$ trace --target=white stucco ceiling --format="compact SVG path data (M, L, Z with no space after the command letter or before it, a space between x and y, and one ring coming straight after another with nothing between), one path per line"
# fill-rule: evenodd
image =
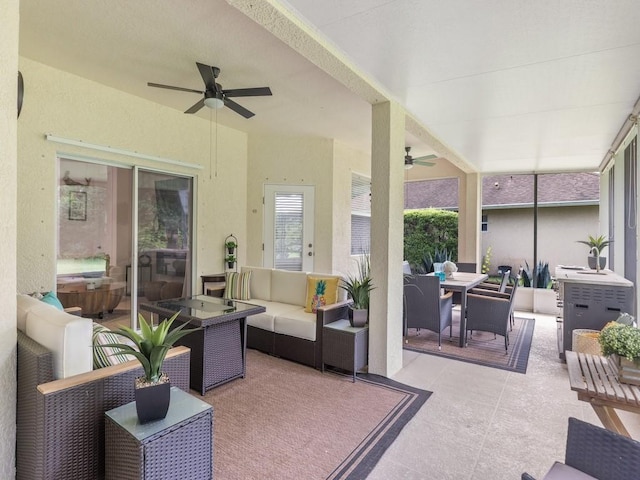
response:
M221 67L220 83L227 89L270 85L274 97L243 98L236 101L257 114L248 121L226 108L218 112L218 121L243 131L282 132L330 137L368 152L371 141L371 103L391 98L403 105L411 116L407 138L415 156L435 153L482 172L510 172L596 170L640 94L640 3L636 0L539 0L535 2L520 0L319 0L252 0L191 0L185 3L167 0L112 0L108 2L21 0L20 55L182 111L199 100L196 94L146 87L147 81L198 89L202 86L195 61ZM210 110L202 109L197 115L209 120ZM28 84L35 79L25 78L28 102Z

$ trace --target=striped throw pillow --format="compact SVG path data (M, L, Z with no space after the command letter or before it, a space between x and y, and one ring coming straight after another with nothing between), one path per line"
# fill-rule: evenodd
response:
M116 334L104 326L94 322L93 327L93 368L97 369L109 366L116 365L135 359L135 357L131 355L119 353L119 349L111 347L104 347L103 345L115 343L126 343L135 346L132 342L126 338Z
M251 271L244 272L227 272L226 277L226 283L224 295L224 299L246 300L250 300L250 285Z

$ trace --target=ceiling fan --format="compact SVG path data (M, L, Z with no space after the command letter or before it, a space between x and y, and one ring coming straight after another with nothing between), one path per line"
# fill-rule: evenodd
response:
M414 165L427 166L434 166L436 163L424 161L426 160L439 158L436 155L430 155L414 158L410 154L411 147L405 147L406 154L404 160L405 169L411 169Z
M203 95L204 97L183 113L191 114L195 113L205 106L215 109L219 109L225 106L244 117L245 118L251 118L255 114L232 100L228 97L268 96L273 95L269 87L244 88L240 89L223 89L221 84L215 82L220 72L218 67L210 66L197 62L196 64L206 87L204 91L187 88L166 85L148 82L148 86L181 91L196 93Z

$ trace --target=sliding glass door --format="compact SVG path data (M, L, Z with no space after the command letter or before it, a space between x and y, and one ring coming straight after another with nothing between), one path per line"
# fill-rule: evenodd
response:
M111 328L121 325L137 326L136 315L138 302L185 296L191 293L193 178L123 166L110 165L99 161L82 161L65 158L59 158L57 273L57 295L65 307L80 307L83 315Z

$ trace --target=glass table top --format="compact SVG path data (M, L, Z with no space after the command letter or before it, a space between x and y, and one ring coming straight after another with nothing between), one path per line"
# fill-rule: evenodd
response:
M204 320L233 313L239 313L252 311L258 308L262 309L262 307L242 302L204 295L198 295L193 297L163 300L148 303L146 305L174 312L180 311L182 314L190 317Z

